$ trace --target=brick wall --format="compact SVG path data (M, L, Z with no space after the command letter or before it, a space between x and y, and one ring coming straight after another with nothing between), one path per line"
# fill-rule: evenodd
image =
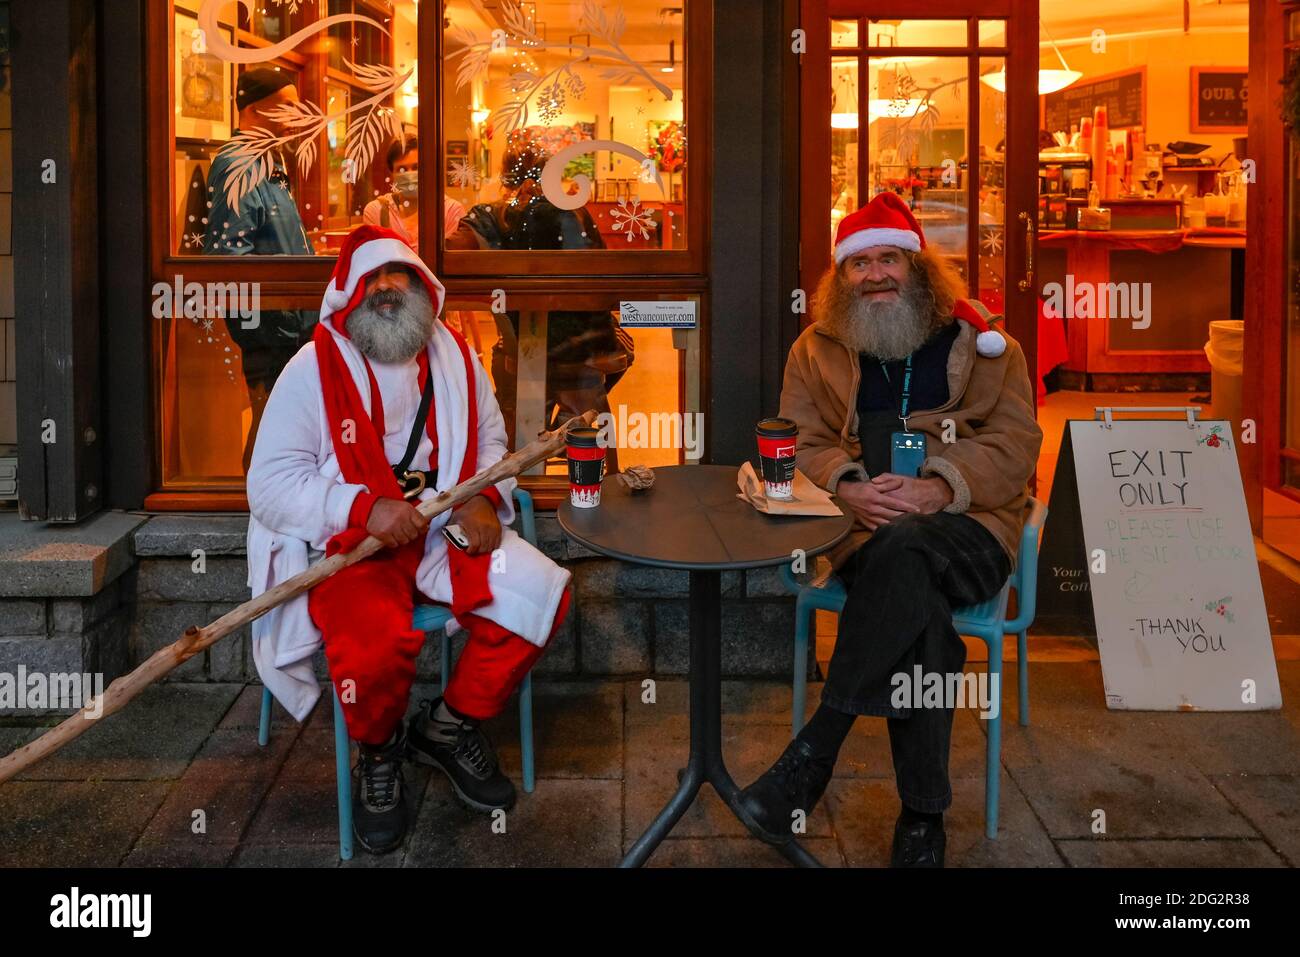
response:
M637 566L597 556L565 539L553 517L540 513L537 520L540 548L574 574L576 607L535 671L540 676L684 675L688 664L688 573ZM206 624L248 598L243 547L245 518L154 517L136 532L137 569L134 576L128 653L135 664L178 637L189 624ZM732 676L789 676L793 651L793 599L786 595L773 569L723 574L723 671ZM174 671L172 680L193 681L255 680L247 626ZM426 643L417 664L418 678L429 681L439 676L438 637ZM204 548L206 572L193 571L192 549ZM323 656L317 655L318 675L325 676ZM463 634L453 644L453 654L458 653Z

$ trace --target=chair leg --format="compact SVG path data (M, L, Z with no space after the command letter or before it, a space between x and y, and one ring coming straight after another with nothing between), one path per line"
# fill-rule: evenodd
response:
M806 699L806 678L810 635L816 615L815 609L804 607L802 600L796 600L796 623L794 649L792 717L792 738L797 735L805 723Z
M444 628L440 633L441 649L440 680L440 690L445 693L451 668L451 641Z
M1023 726L1029 726L1029 691L1028 687L1029 671L1029 665L1027 647L1027 630L1023 630L1018 633L1017 665L1018 679L1018 714L1019 724Z
M987 671L990 691L994 688L995 674L998 697L996 715L988 719L988 732L986 762L986 837L995 840L997 836L1000 780L1001 708L1001 686L1003 657L1002 650L1002 636L999 632L988 640L989 650Z
M336 775L338 798L338 805L340 858L345 861L351 860L353 856L353 839L352 788L350 758L350 744L340 700L335 689L333 695L336 765Z
M535 788L533 734L533 701L531 677L530 673L524 677L519 689L520 725L521 759L524 792L532 793Z
M264 687L261 699L261 707L259 720L258 741L259 746L265 747L269 741L270 726L272 706L272 696L270 690Z

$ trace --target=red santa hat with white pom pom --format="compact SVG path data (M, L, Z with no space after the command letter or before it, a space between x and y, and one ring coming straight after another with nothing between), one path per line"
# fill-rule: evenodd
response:
M923 231L908 205L901 197L889 190L878 194L867 204L841 221L837 230L834 257L837 267L849 257L869 248L880 246L892 246L916 253L926 248ZM977 301L960 299L954 304L953 316L975 328L977 354L987 357L1001 356L1006 348L1006 339L989 325L990 314Z

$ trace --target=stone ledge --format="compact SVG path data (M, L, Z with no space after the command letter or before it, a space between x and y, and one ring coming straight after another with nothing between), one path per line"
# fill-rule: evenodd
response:
M154 515L134 533L134 552L139 557L191 557L194 548L202 548L207 555L245 555L248 520L248 515L197 514Z
M119 511L103 511L76 525L21 521L16 512L0 513L0 598L87 597L95 595L129 568L134 563L131 540L133 531L147 520L146 516Z

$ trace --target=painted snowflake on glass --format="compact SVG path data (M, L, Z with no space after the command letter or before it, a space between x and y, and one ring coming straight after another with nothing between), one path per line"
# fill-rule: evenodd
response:
M461 158L453 160L451 170L452 181L456 187L473 189L478 187L480 180L480 175L478 170L468 159Z
M1003 236L1000 228L982 228L980 245L982 254L993 256L1000 255L1003 251Z
M611 208L610 214L614 222L612 228L616 231L626 230L624 234L629 244L633 239L633 234L639 231L642 239L649 239L655 224L652 210L640 207L639 199L620 198L617 207Z

